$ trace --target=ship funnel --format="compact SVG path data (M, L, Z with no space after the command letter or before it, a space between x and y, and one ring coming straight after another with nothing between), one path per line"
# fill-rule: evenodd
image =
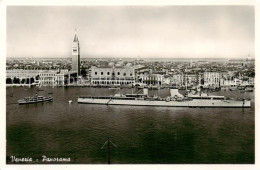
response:
M175 97L175 96L183 98L184 96L183 95L179 93L177 88L171 88L170 91L171 97Z
M143 88L143 93L144 95L148 95L148 88L146 87Z

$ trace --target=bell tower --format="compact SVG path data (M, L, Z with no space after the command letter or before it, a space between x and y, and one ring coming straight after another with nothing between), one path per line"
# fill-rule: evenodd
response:
M75 31L72 47L72 71L77 71L77 75L80 75L80 47L78 37L76 32L76 28Z

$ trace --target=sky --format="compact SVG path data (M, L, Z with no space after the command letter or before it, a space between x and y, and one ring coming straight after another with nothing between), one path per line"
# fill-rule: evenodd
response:
M159 57L170 58L178 58L183 57L192 58L209 57L230 58L245 57L249 55L254 56L255 30L254 6L7 6L7 39L6 43L7 47L7 58L12 57L36 57L34 58L61 57L66 58L71 56L71 50L75 29L79 38L81 51L81 57L97 58L155 58Z

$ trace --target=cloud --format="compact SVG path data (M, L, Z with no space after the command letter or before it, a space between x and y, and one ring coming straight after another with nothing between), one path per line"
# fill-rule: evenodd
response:
M233 57L244 56L248 54L254 55L254 8L250 6L106 6L88 6L84 7L7 7L7 57L26 57L30 56L39 57L70 57L72 41L75 27L77 30L81 47L81 55L88 57L177 57L181 56L190 57L208 57L212 56L223 57Z

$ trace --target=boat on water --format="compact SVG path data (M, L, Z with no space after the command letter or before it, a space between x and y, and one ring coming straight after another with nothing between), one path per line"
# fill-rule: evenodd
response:
M137 89L144 89L146 87L144 86L137 86Z
M158 96L148 96L148 88L143 88L143 94L117 94L113 96L82 96L78 97L78 103L89 104L94 104L115 105L119 105L142 106L154 106L177 107L217 107L244 108L251 107L251 103L250 100L242 99L230 99L223 96L217 96L209 95L205 93L198 92L194 92L190 93L185 96L179 93L177 88L171 88L170 93L171 95L165 98L162 98Z
M149 88L147 89L152 90L159 90L160 88L160 86L153 85L155 86L151 85L147 87Z
M229 91L236 91L237 89L237 87L229 87L229 89L228 87Z
M237 89L240 90L245 90L246 88L246 86L238 86Z
M41 103L51 101L53 101L53 97L49 96L50 97L39 96L36 94L35 96L31 97L25 97L24 99L18 100L18 104L26 104Z
M110 87L109 90L118 90L122 88L119 87Z
M253 92L254 90L254 88L252 87L246 87L245 90L245 92Z

